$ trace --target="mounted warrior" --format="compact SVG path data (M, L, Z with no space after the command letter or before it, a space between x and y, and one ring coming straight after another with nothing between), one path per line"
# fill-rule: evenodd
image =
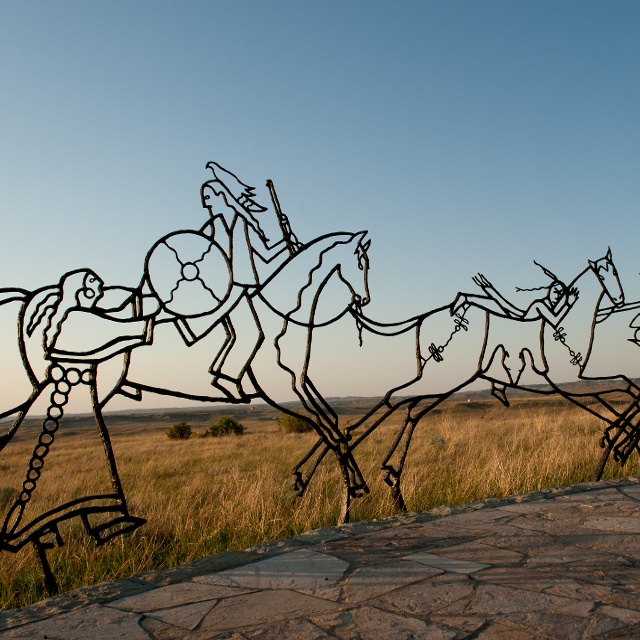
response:
M212 383L226 399L248 401L252 395L243 388L243 379L255 355L264 341L264 336L252 299L266 279L285 261L304 248L291 230L288 219L282 212L272 181L267 182L283 238L272 243L257 218L268 209L256 201L254 188L244 183L234 174L214 162L208 162L207 167L214 176L200 188L202 206L209 211L209 219L198 232L182 231L163 237L150 251L145 265L146 280L168 314L163 320L174 322L186 344L190 347L220 325L224 328L226 338L211 364ZM167 278L167 260L173 264L174 277ZM239 355L240 363L230 363L228 359L232 353ZM230 313L242 321L232 324Z

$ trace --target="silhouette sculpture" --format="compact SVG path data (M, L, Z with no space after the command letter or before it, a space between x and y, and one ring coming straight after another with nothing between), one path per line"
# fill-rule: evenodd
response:
M143 274L135 287L106 286L97 274L87 268L64 273L57 283L32 291L16 288L0 288L0 315L17 318L18 338L3 355L4 367L16 366L22 377L24 398L2 398L0 417L10 425L0 437L0 451L10 444L24 422L48 398L46 413L29 454L21 482L0 521L0 551L16 553L28 545L35 548L42 565L46 590L53 595L58 587L47 558L47 550L64 542L60 524L77 518L98 546L145 523L143 518L130 513L102 411L117 393L136 400L149 393L205 402L246 403L259 399L286 413L299 416L270 396L255 369L257 360L270 362L269 381L281 378L289 384L306 411L304 418L315 430L319 439L294 469L294 490L302 495L322 460L331 452L337 461L343 482L340 522L348 521L352 499L369 491L354 455L359 445L395 411L405 411L403 423L381 465L398 509L406 509L401 488L402 473L414 430L420 421L451 395L479 379L491 385L492 394L507 407L510 388L559 395L604 420L603 453L593 474L598 480L610 453L622 465L640 443L640 388L624 371L608 377L589 377L586 371L598 332L614 314L634 312L625 341L640 345L640 302L626 304L610 249L601 259L592 261L567 284L539 264L549 283L537 288L541 293L527 304L518 305L499 292L482 273L472 278L480 291L456 294L452 303L397 323L382 323L366 316L363 309L369 301L369 242L366 231L329 233L304 243L294 234L271 181L266 182L281 238L269 240L260 221L269 208L258 202L255 189L215 162L206 165L211 174L200 191L207 221L198 229L177 230L160 238L146 253ZM365 331L388 337L414 334L415 346L405 357L415 364L415 374L394 384L372 409L347 427L341 426L337 414L310 376L313 337L342 318L352 318L362 338ZM88 487L51 505L35 499L69 399L88 394L100 438L107 486ZM600 381L596 391L575 392L562 386L568 364L579 379ZM201 385L173 371L193 371ZM436 391L432 388L441 378L455 381ZM625 402L612 402L613 393Z

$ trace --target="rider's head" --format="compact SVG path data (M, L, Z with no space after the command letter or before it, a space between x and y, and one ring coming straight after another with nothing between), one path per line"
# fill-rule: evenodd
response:
M560 299L566 295L567 291L566 286L560 281L555 278L548 288L548 292L547 296L549 300L552 304L556 304Z
M551 279L551 283L547 288L547 298L553 306L554 305L565 296L567 295L568 291L566 286L553 272L534 260L534 264L540 267L545 274ZM544 287L540 287L541 290Z
M259 228L259 223L255 215L268 210L255 201L255 189L242 182L233 174L214 162L208 162L207 167L213 174L213 179L204 183L201 188L201 199L203 207L207 208L212 216L219 214L233 216L238 215L250 221Z

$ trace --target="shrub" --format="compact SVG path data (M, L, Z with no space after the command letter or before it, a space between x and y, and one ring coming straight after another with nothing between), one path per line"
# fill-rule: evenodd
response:
M192 430L190 425L184 422L174 424L170 429L166 430L166 435L171 439L185 440L190 438L192 435Z
M297 416L284 413L281 413L279 418L276 420L281 431L288 433L305 433L313 430L313 427L310 423L303 419L304 414L299 410Z
M245 427L234 419L227 415L223 415L218 421L210 426L208 432L213 437L218 437L228 435L243 435L245 432Z

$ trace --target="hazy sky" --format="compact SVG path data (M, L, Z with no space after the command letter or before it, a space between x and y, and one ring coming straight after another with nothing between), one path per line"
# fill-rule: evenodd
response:
M331 231L370 230L372 302L368 314L383 320L400 319L452 301L458 290L475 290L470 277L480 270L511 298L515 288L547 284L534 258L567 281L611 246L628 299L640 299L640 261L637 256L640 150L640 4L632 1L506 1L298 2L28 1L4 0L0 20L0 213L3 223L0 285L33 288L54 283L68 269L90 266L110 284L136 285L140 278L145 253L158 237L172 230L198 228L207 219L198 199L207 161L216 160L259 188L271 177L297 236L305 241ZM336 378L345 394L381 391L385 376L371 371L356 382Z

